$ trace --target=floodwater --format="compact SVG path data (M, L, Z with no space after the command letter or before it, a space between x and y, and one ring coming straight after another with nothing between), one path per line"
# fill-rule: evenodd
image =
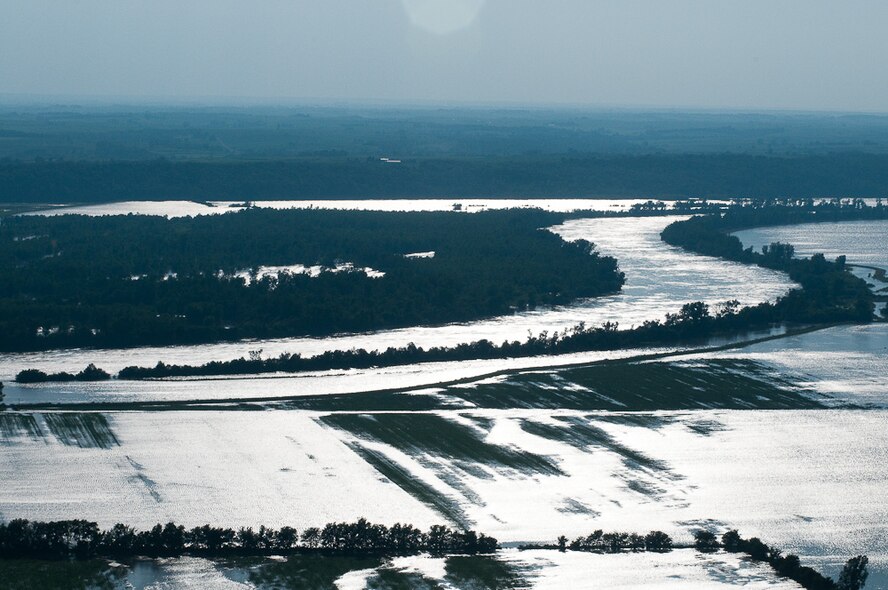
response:
M355 452L386 459L424 490L431 490L475 527L506 542L551 541L562 533L571 538L598 529L644 532L657 527L686 542L697 527L732 528L799 555L803 562L834 576L845 559L862 552L871 556L870 588L888 588L888 440L885 375L888 358L888 324L833 328L702 356L756 360L796 380L799 386L868 409L667 411L634 413L531 409L488 410L469 407L430 413L477 435L488 458L471 462L442 453L437 433L421 431L405 446L329 424L327 413L303 411L215 411L109 412L103 414L5 413L0 428L0 516L40 519L87 518L107 526L119 521L142 527L172 519L188 526L210 523L231 526L309 526L362 517L389 524L407 521L423 528L446 518L419 496L409 494ZM712 303L736 298L747 304L773 299L793 286L782 274L688 254L661 244L657 235L670 218L575 220L553 229L567 239L588 239L619 259L628 281L621 295L475 323L334 337L148 349L55 352L7 356L0 361L0 380L27 366L50 370L79 370L90 361L112 371L126 365L234 358L261 347L267 356L285 351L312 354L333 348L452 344L486 337L497 341L586 322L618 321L625 326L660 317L695 299ZM360 372L329 372L290 378L95 384L7 387L8 401L60 401L261 397L412 386L486 374L504 368L541 366L639 353L626 351L545 359L443 363ZM610 587L708 588L742 584L755 588L796 587L730 555L702 558L693 553L628 556L503 552L503 558L536 566L533 588L581 587L594 567ZM846 254L850 263L884 267L885 224L821 224L740 232L746 246L781 241L795 244L800 255L822 250L829 256ZM185 561L170 564L170 576L206 582L216 575L214 567ZM415 561L400 565L428 572L440 567ZM497 456L515 459L515 464L496 463ZM385 422L380 413L365 420Z
M551 229L567 240L586 239L595 243L604 254L616 256L627 282L619 294L578 301L570 305L542 309L467 323L428 327L417 327L323 338L291 338L201 345L103 350L73 350L4 355L0 361L0 380L9 381L23 368L36 368L49 372L77 372L91 362L114 374L127 365L154 366L159 360L169 364L194 364L245 357L253 350L261 350L264 357L273 357L285 352L312 356L328 350L348 350L354 348L373 350L405 346L411 342L421 347L450 346L486 339L496 343L526 339L529 334L562 331L583 322L590 327L611 321L627 327L677 312L684 303L701 300L713 304L732 299L751 305L777 298L794 286L783 273L691 254L661 243L659 233L666 225L683 217L649 217L610 219L577 219ZM84 399L94 399L95 393L126 388L138 393L146 388L141 385L99 384L43 385L27 390L34 392L34 402L42 398L41 391L83 392ZM233 397L265 397L273 395L299 395L301 381L272 384L265 380L241 387L257 392ZM181 384L173 395L177 400L191 394L193 399L218 398L216 384L200 386L190 382L185 395ZM404 373L397 370L374 371L372 388L404 386L404 381L385 382L385 376ZM435 372L427 384L467 375L457 370L451 374ZM338 385L342 373L336 373L329 389L338 392L349 391ZM312 388L328 389L320 382L310 382ZM515 363L503 362L499 367L508 368ZM291 393L285 392L291 385L296 389ZM486 363L485 372L493 365Z
M797 255L808 256L817 253L823 253L829 260L845 254L849 263L879 267L885 269L888 265L888 219L878 221L853 221L833 223L822 223L766 227L740 231L735 234L746 247L751 246L757 251L763 246L777 241L792 244Z
M798 386L829 395L838 403L883 408L888 407L888 381L885 377L888 366L888 323L874 323L865 325L839 326L810 333L756 344L740 349L692 356L707 358L747 359L763 363L773 368L776 373L792 377Z
M452 558L423 555L393 558L374 567L364 567L373 560L354 560L350 571L329 582L339 590L358 590L385 588L526 588L536 590L559 590L572 587L611 590L628 588L639 589L714 590L739 586L752 590L789 590L801 587L776 575L769 566L749 561L739 555L726 553L702 554L690 549L681 549L666 553L597 554L574 552L561 553L553 550L526 550L504 549L493 556L459 557ZM116 564L115 590L165 590L217 588L226 589L286 588L295 590L306 587L299 578L276 577L272 572L281 567L285 573L311 568L311 561L293 557L298 566L289 568L283 558L272 558L244 563L188 557L149 560L141 559L127 566ZM269 584L260 581L269 578L274 581Z

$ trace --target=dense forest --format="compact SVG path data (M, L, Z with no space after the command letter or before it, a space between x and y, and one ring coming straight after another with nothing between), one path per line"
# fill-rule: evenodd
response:
M9 104L0 99L0 159L30 162L41 160L94 161L142 161L163 158L180 161L228 161L286 160L311 157L333 159L389 156L402 159L575 154L746 154L770 156L822 155L839 152L888 153L888 116L823 113L749 113L616 110L573 108L470 107L353 105L203 106L100 104L91 105Z
M6 218L0 226L0 351L16 351L86 346L109 347L194 343L255 337L317 335L469 320L619 291L624 281L614 258L599 256L590 242L565 242L544 228L560 222L565 217L536 210L493 211L470 215L455 213L390 213L358 211L252 209L223 215L169 219L147 216L88 217L78 216ZM315 276L302 272L261 272L262 268L292 265L315 266ZM406 255L432 252L424 258Z
M199 162L165 160L133 161L0 161L0 202L25 203L94 202L121 200L199 199L216 200L415 198L526 197L544 198L609 197L677 198L690 197L776 197L833 196L876 197L888 193L888 154L847 153L787 156L783 157L742 154L591 154L569 153L557 155L527 155L406 159L394 164L375 157L302 157L288 160Z
M481 197L679 197L880 196L888 191L888 117L866 115L745 113L563 109L399 107L193 107L117 105L0 105L0 202L27 203L89 202L140 199L243 199Z
M172 522L140 531L121 523L102 531L95 522L80 520L45 522L16 519L0 524L0 558L72 559L125 558L137 556L160 557L174 557L186 554L206 557L276 555L310 551L331 555L368 555L389 557L427 553L434 555L455 554L485 554L494 552L499 547L496 539L474 531L457 531L443 525L433 525L426 533L409 524L396 524L390 527L371 523L362 518L353 523L329 523L323 527L309 527L300 532L290 526L278 529L243 527L237 529L214 527L207 525L187 529Z

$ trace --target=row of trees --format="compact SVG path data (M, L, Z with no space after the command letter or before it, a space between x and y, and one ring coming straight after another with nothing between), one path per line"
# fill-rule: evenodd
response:
M330 523L321 528L315 527L306 528L301 533L292 527L273 528L223 528L206 525L189 529L171 522L142 532L121 523L102 531L94 521L78 520L43 522L16 519L0 526L0 557L51 559L71 558L84 559L99 557L123 558L141 555L152 557L172 557L184 554L207 556L287 554L297 552L322 552L327 554L397 556L429 553L434 555L453 554L491 554L499 547L496 539L474 531L458 531L443 525L435 525L425 532L409 524L396 524L390 527L361 519L351 523Z
M381 351L358 349L329 351L310 357L285 352L276 357L262 359L260 351L252 351L250 357L224 361L212 361L199 365L181 365L159 362L152 367L128 366L119 371L118 379L134 380L272 373L282 372L286 373L395 366L420 363L524 357L661 345L698 340L740 331L760 329L781 322L798 322L871 321L874 307L872 294L863 282L863 289L855 288L852 295L818 294L796 289L775 302L740 308L738 301L726 301L713 309L704 302L687 303L676 313L667 314L666 320L650 320L637 327L621 331L617 322L608 322L601 326L590 327L580 324L572 329L550 334L545 332L524 341L506 341L498 345L486 339L454 346L424 348L411 343L403 347L390 347ZM17 382L52 381L54 377L36 369L26 369L18 373ZM864 281L844 272L838 279L842 282ZM94 373L102 380L107 373L98 368Z
M838 582L821 574L812 568L801 565L799 557L791 554L784 555L781 550L767 545L757 538L745 539L735 530L729 530L719 538L709 530L694 531L694 548L703 553L715 552L721 549L733 553L745 553L751 559L768 563L778 575L792 579L808 590L859 590L864 587L868 574L868 557L860 555L848 560L840 575ZM620 553L629 551L670 552L675 546L669 535L661 531L651 531L645 535L621 532L605 532L597 530L586 536L581 536L569 542L566 536L558 537L556 546L543 546L564 551L569 550L602 553Z
M669 535L661 531L652 531L644 535L634 533L616 532L605 533L600 529L588 535L579 537L568 543L566 536L558 537L557 546L560 551L564 551L568 548L575 551L584 551L602 553L620 553L626 551L670 552L673 548L673 540Z
M80 381L85 382L103 381L111 378L110 374L90 363L87 367L75 374L68 372L47 373L37 369L26 369L19 372L16 377L18 383L66 382Z
M694 534L694 549L704 553L710 553L722 549L729 553L745 553L750 559L768 563L778 575L794 580L807 590L860 590L866 584L868 557L861 555L848 560L837 582L809 567L802 566L798 556L791 554L785 555L777 548L767 545L757 538L745 539L735 530L726 531L720 539L712 531L698 529ZM652 531L644 535L624 532L605 532L599 529L586 536L582 536L570 541L564 536L559 537L555 545L543 545L542 548L556 548L563 552L568 550L600 553L647 552L670 552L676 547L669 535L661 531ZM532 548L541 546L526 546Z
M754 560L768 563L778 575L792 579L808 590L859 590L864 587L868 576L868 557L861 555L849 559L840 574L838 581L823 575L812 568L802 565L798 556L791 554L784 555L780 549L768 545L755 537L748 539L741 537L737 530L729 530L722 535L720 541L712 531L701 530L694 532L695 548L702 552L712 552L721 549L734 553L744 553Z

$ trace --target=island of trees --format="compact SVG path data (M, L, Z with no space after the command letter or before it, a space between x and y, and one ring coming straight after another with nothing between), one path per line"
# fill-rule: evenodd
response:
M119 347L197 343L238 339L330 334L471 320L617 292L624 280L613 257L600 256L589 242L566 242L544 228L563 221L566 217L537 210L492 211L469 215L451 212L402 213L357 211L255 209L219 215L172 219L134 215L96 218L77 216L6 218L0 226L0 352L77 347ZM258 272L262 267L315 266L315 276L300 272ZM416 258L407 254L432 251L434 257Z
M426 533L409 524L396 524L390 527L361 519L351 523L330 523L322 527L309 527L300 532L290 526L277 529L264 527L231 529L206 525L189 529L171 522L140 531L120 523L104 531L94 522L75 520L45 522L14 519L5 524L0 523L0 558L67 559L90 559L98 557L121 559L136 556L159 557L174 557L185 555L212 557L275 555L312 552L327 555L375 556L391 557L427 553L434 555L457 554L487 554L495 552L499 546L496 539L471 530L459 531L443 525L433 525Z

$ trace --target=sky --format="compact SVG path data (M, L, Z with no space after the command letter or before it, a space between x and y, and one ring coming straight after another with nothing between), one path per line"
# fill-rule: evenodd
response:
M814 110L888 112L888 2L877 0L408 0L0 0L0 96L127 97L134 99L391 102L546 105L560 104L617 107Z

